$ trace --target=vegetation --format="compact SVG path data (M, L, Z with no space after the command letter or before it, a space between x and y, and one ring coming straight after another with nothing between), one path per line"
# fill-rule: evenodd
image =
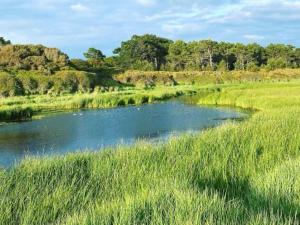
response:
M47 76L42 73L35 71L29 71L19 70L15 72L0 72L0 97L9 97L23 95L46 94L56 95L61 94L65 94L79 92L91 92L95 87L97 78L96 74L82 71L70 70L59 71L54 74L50 76Z
M215 72L211 71L195 72L175 72L153 71L141 72L143 71L128 71L114 77L114 80L110 77L101 76L101 79L94 73L72 70L67 70L59 71L50 76L46 76L38 72L28 71L19 71L14 75L4 72L0 73L0 95L4 97L12 96L9 98L0 98L0 121L7 121L24 120L29 119L33 116L55 111L67 110L83 108L104 108L132 104L140 104L164 99L184 94L188 94L193 91L198 92L201 86L212 84L223 84L255 82L270 82L291 81L300 78L300 73L299 69L278 69L273 71L268 71L252 72L248 71Z
M233 121L219 127L205 130L200 133L171 139L163 144L141 142L129 147L124 146L93 153L80 153L42 158L27 158L11 169L0 169L0 224L174 224L300 224L300 136L300 98L299 81L300 49L290 45L274 44L264 47L255 44L226 43L209 40L188 42L170 40L152 35L134 36L114 51L115 56L105 57L101 51L91 47L85 54L86 59L71 59L57 49L52 49L39 45L14 45L0 37L0 121L22 120L53 112L83 108L100 108L149 103L186 94L199 94L198 104L226 105L257 110L248 120L241 122Z
M114 79L124 84L129 84L139 86L152 85L181 85L185 84L192 85L219 84L233 83L256 82L269 82L288 81L300 78L300 69L277 69L271 71L265 70L261 70L256 72L246 71L182 71L178 72L168 71L140 71L130 70L120 74L115 75Z
M299 176L300 166L300 100L299 81L274 83L253 83L209 85L202 88L203 92L198 103L205 104L229 105L260 110L243 122L231 122L216 128L209 129L193 136L186 136L172 139L165 144L139 143L130 147L120 147L95 153L79 153L42 159L34 158L24 160L16 167L0 172L0 197L0 224L252 224L300 224L300 181Z
M104 86L103 83L110 83L116 86L122 86L120 82L132 85L141 84L145 86L164 85L175 85L181 83L189 84L210 82L219 83L231 81L267 80L282 69L296 69L292 74L298 73L300 64L300 49L290 45L274 44L263 47L255 43L245 45L238 43L217 42L210 40L195 41L187 43L181 40L175 41L153 35L147 34L142 36L134 35L130 40L122 42L120 47L114 50L114 56L106 57L100 49L90 48L83 54L86 59L71 59L59 50L54 48L48 48L41 45L14 45L0 37L0 70L3 83L0 87L0 97L7 97L19 95L48 94L62 94L80 92L90 93L97 86ZM132 70L149 71L148 73L132 71ZM141 75L135 76L138 72Z
M87 52L85 53L84 54L85 57L89 60L103 61L106 56L101 52L102 51L94 48L89 48Z
M104 88L96 87L92 93L83 93L59 95L55 96L51 95L42 95L22 96L0 99L0 121L8 121L25 120L30 119L34 116L60 111L71 110L85 108L108 108L129 105L135 105L147 103L151 103L157 101L164 100L182 95L196 94L198 87L186 85L188 86L145 88L121 88L117 86L115 87L108 87ZM72 84L68 87L74 87L75 84L72 77L65 79ZM59 79L65 75L58 75ZM85 83L82 81L81 85ZM67 75L68 77L72 75Z
M0 37L0 46L8 45L11 44L10 40L6 40L2 37Z
M145 66L151 69L159 70L162 65L166 63L166 57L168 54L168 49L172 41L167 39L158 37L154 35L147 34L142 36L134 35L130 40L121 43L121 47L114 50L114 53L119 55L119 61L125 68L129 68L138 66L141 64L145 64ZM142 69L141 67L136 69Z
M246 70L255 72L262 68L269 70L284 68L299 68L300 64L300 48L291 45L277 44L271 44L266 47L262 47L256 43L251 43L246 45L239 43L217 42L212 40L206 40L187 42L180 40L174 41L148 34L140 36L134 35L129 41L122 42L121 47L116 49L114 53L118 55L117 59L120 67L125 69L144 70L195 71L220 70L220 71L237 70Z
M8 44L0 47L0 68L7 70L36 70L41 71L47 74L51 74L56 71L68 66L69 60L67 55L63 53L59 50L55 48L47 48L41 45L14 45Z

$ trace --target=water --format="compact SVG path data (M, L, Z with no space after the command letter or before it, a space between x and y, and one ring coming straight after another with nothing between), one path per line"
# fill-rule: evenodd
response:
M6 124L0 127L0 166L6 167L11 165L28 155L58 154L62 154L73 151L84 150L98 150L104 147L111 146L122 143L129 144L139 139L149 139L162 140L171 135L187 132L197 131L207 127L215 126L223 122L227 118L240 118L242 114L233 110L225 109L201 107L184 103L177 101L170 101L161 103L101 110L86 110L75 112L56 114L39 120L35 120L28 122Z

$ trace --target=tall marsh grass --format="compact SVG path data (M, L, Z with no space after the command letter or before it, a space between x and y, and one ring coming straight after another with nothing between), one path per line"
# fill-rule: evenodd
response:
M194 84L199 85L214 84L218 84L250 82L265 82L284 81L288 81L300 78L300 69L278 69L269 71L269 70L262 69L256 72L235 70L233 71L183 71L179 72L165 71L142 71L130 70L123 73L115 76L115 79L120 81L123 83L128 83L136 85L139 85L147 83L151 81L156 84L165 84L168 80L170 83L170 79L174 81L178 84Z
M158 87L151 89L133 88L117 91L101 93L102 92L96 92L83 94L83 93L64 95L53 96L49 95L41 95L23 96L4 98L0 98L0 121L16 121L29 119L36 115L58 111L88 108L108 108L120 106L144 104L145 103L151 103L157 101L165 100L182 95L187 95L196 93L199 87L187 85L186 86L164 87Z
M210 86L208 93L198 100L200 104L226 104L248 108L255 108L259 110L247 120L242 122L231 122L216 128L209 129L198 134L170 139L166 144L153 144L142 142L130 147L119 146L115 149L109 149L96 153L79 153L41 159L31 158L25 160L15 167L0 172L0 224L120 224L162 224L250 224L300 224L300 100L299 81L294 83L233 85Z

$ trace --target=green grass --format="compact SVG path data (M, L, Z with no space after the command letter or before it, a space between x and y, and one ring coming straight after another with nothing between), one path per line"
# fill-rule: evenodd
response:
M143 224L252 224L300 224L300 217L300 81L285 83L258 83L222 85L205 87L207 93L199 99L199 104L230 105L240 107L258 109L248 120L241 122L229 122L219 127L206 130L196 135L174 138L163 144L138 143L130 147L120 147L96 153L79 153L41 159L26 159L14 168L0 171L0 224Z
M188 84L205 85L214 83L217 84L228 84L246 82L265 82L284 81L288 81L300 78L300 69L278 69L269 71L262 69L256 72L246 71L183 71L179 72L165 71L127 71L121 74L116 75L115 78L123 83L128 83L136 85L143 85L148 82L151 81L157 84L164 84L170 77L174 80L179 84Z
M82 94L72 94L55 96L47 95L17 96L19 97L0 98L0 121L17 121L29 119L33 116L37 116L60 111L88 108L108 108L129 105L135 105L154 102L164 100L182 95L187 95L195 93L200 88L190 85L180 85L182 86L162 87L157 87L152 89L134 88L128 88L124 90L101 93L102 92L97 92Z

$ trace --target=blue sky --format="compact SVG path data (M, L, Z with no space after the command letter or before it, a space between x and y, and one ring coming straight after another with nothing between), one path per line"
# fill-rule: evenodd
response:
M151 33L173 39L194 40L212 38L210 39L245 43L252 42L257 42L263 45L273 42L288 43L300 47L300 0L201 0L77 0L1 0L0 9L0 34L14 43L41 43L47 46L56 47L61 49L72 57L82 57L82 53L89 47L95 47L101 49L105 54L110 55L113 49L119 46L121 41L129 39L134 34Z

